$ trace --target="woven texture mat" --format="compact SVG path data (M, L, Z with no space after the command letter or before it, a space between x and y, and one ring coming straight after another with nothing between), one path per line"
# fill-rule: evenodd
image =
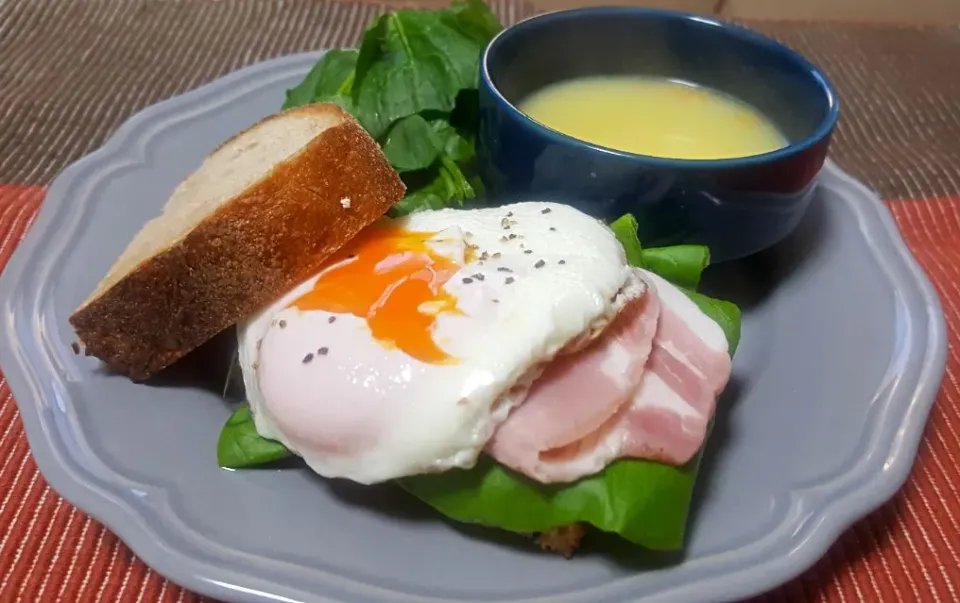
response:
M960 91L960 28L877 27L765 22L751 24L806 54L827 70L840 91L843 115L833 149L834 160L887 198L908 243L938 288L947 314L951 344L947 375L911 478L894 501L850 529L824 559L802 577L752 603L960 601L960 354L956 346L960 315ZM0 0L0 268L4 265L41 205L46 185L65 165L99 146L119 124L138 109L251 63L292 52L354 44L369 21L383 7L287 0ZM201 600L150 571L109 531L59 498L45 483L31 457L9 388L0 384L0 603L43 601L112 602ZM495 8L507 23L535 12L529 5L503 0Z

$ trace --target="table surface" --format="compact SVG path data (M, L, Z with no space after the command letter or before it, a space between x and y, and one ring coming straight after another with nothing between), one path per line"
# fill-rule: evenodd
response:
M832 150L834 160L886 198L911 248L936 285L947 315L951 343L947 374L910 479L893 501L852 527L819 563L803 576L753 603L834 602L960 601L960 363L956 335L960 322L960 151L960 31L958 27L879 26L757 21L747 23L802 52L826 70L840 91L842 117ZM257 61L298 51L354 45L371 18L383 10L383 6L295 0L6 0L0 3L0 269L35 216L47 185L64 166L101 145L120 123L139 109ZM0 379L0 601L198 601L202 598L160 578L99 523L69 505L47 486L31 458L14 401L4 379ZM535 12L531 4L502 0L494 8L508 24Z

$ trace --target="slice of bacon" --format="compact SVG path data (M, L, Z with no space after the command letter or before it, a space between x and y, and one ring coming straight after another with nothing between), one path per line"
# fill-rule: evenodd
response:
M616 318L597 339L585 348L557 358L549 364L534 383L523 403L513 409L488 442L485 450L501 463L539 479L549 477L550 466L541 474L541 452L568 447L595 432L615 416L641 382L648 357L651 352L660 309L659 299L654 289L641 279L645 286L640 295L627 303Z
M488 444L487 451L498 461L540 482L569 482L598 472L618 458L644 458L677 465L687 463L702 445L717 397L729 379L731 364L723 331L677 288L651 272L636 271L647 285L645 295L628 306L593 346L552 363L534 385L527 399L511 413Z

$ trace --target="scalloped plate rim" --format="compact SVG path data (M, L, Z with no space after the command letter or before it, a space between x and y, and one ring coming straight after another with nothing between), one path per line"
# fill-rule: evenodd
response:
M800 535L780 542L779 553L758 564L727 572L646 597L643 601L669 603L701 601L706 593L723 600L748 596L773 588L805 570L821 557L845 528L892 497L907 478L944 371L946 359L946 328L938 297L904 242L889 211L872 192L828 161L822 178L827 185L847 189L845 196L857 217L865 242L895 288L913 296L912 315L926 318L925 341L917 341L917 332L908 343L922 346L925 358L904 411L908 421L889 438L880 438L868 451L871 456L877 447L890 448L884 456L886 471L874 472L856 482L860 492L826 499L824 505L802 517ZM251 571L233 570L211 563L209 551L201 557L175 547L158 527L171 527L169 519L161 519L161 526L152 526L119 491L127 487L98 475L87 467L68 467L52 432L57 427L44 417L43 402L30 395L48 389L26 373L37 370L12 335L16 329L6 328L3 334L0 359L12 391L19 392L18 403L31 450L45 479L70 502L101 521L120 536L146 563L178 584L207 596L246 602L311 600L320 603L341 603L342 599L332 599L286 586L274 580L251 577ZM322 51L285 56L243 68L183 94L147 107L127 120L100 148L66 168L54 181L33 227L18 247L0 278L0 292L8 327L13 327L11 306L20 298L19 284L27 267L40 261L37 251L46 232L61 230L68 219L74 219L73 231L82 219L83 205L64 203L64 197L75 181L91 180L117 166L139 166L146 163L149 140L140 129L154 134L167 128L149 126L159 120L162 127L176 124L176 116L230 92L244 82L282 70L307 69L321 55ZM400 601L439 601L362 584L349 584L350 591L359 587L367 593ZM746 545L699 561L722 555L729 566L769 539L763 538ZM598 588L570 593L563 599L629 588L635 576ZM807 487L785 493L791 502L776 530L785 526ZM849 470L834 476L825 485L839 481L859 469L855 462ZM231 551L236 557L264 560L251 554ZM874 429L880 433L891 419L881 419ZM133 161L120 152L131 147L136 151ZM47 316L36 306L30 320ZM154 486L168 506L166 489ZM84 472L106 485L98 485L83 477ZM41 371L46 377L56 379L54 370ZM68 231L64 239L77 235ZM523 599L530 603L544 599Z

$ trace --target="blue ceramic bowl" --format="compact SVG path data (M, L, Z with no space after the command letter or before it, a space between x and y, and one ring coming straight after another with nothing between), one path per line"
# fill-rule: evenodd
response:
M480 124L478 148L480 174L492 198L504 201L535 199L565 202L601 219L612 220L629 211L638 218L642 243L649 246L685 243L708 244L715 262L753 254L782 240L800 221L811 199L839 113L836 93L823 73L800 55L772 40L744 28L681 12L633 7L599 7L556 12L531 18L503 31L488 46L482 58L479 90ZM664 159L613 150L574 139L537 123L515 108L526 96L551 83L584 75L640 74L685 80L721 91L752 104L776 124L789 141L787 148L746 158L715 160Z

